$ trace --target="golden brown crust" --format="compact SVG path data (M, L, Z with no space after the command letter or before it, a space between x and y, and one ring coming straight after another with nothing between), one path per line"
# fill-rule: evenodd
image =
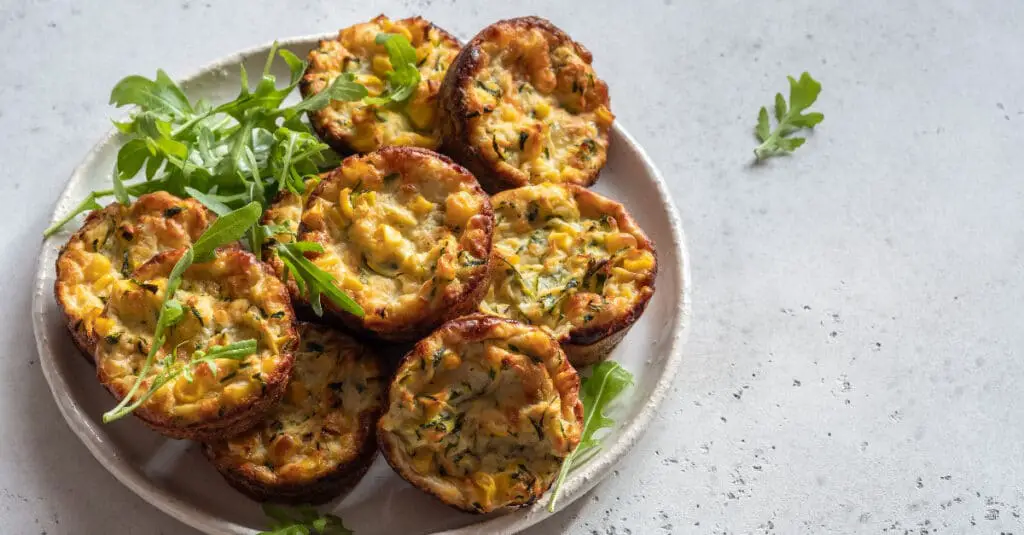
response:
M137 267L161 251L187 246L203 232L216 217L195 199L182 199L163 191L143 195L130 205L125 206L115 202L102 209L90 212L83 224L62 247L55 263L56 277L54 288L55 299L63 314L73 341L87 360L92 363L97 341L93 329L93 321L101 311L111 285L129 274Z
M389 341L410 341L422 336L447 320L472 312L486 292L491 268L490 255L494 216L490 200L470 173L444 156L428 150L412 147L386 147L371 154L346 158L340 167L327 175L307 201L299 236L300 240L318 243L325 248L325 253L307 253L308 258L335 277L339 284L366 312L362 318L342 310L327 299L321 299L325 309L345 327L358 333ZM366 215L344 216L343 227L334 220L346 211L360 209L341 205L339 193L349 191L341 196L350 200L354 194L360 204L367 195L373 194L372 218ZM379 252L394 260L395 274L390 277L368 263L368 259ZM414 222L396 223L387 220L395 211L411 213L420 210ZM387 195L393 198L398 208L387 214L377 207ZM400 244L388 242L396 227L401 234ZM401 259L394 252L407 244L411 246ZM384 294L379 288L394 288Z
M506 189L547 181L566 182L586 186L594 185L605 162L610 138L608 134L613 118L606 84L593 74L591 53L546 19L532 16L499 21L483 29L465 45L450 67L440 90L443 150L475 175L487 191L494 193ZM571 84L572 94L580 93L579 109L597 117L590 123L596 127L595 135L586 138L586 163L570 155L548 169L539 168L524 171L521 166L504 165L506 148L499 149L496 138L484 139L474 134L483 117L501 111L474 98L473 91L481 84L480 76L493 60L485 49L490 41L499 41L498 50L509 49L507 41L515 44L537 38L532 31L538 30L552 55L558 49L568 50L578 61L571 61L572 68L563 74L551 66L548 57L538 61L524 58L525 54L515 58L516 67L510 80L519 87L515 92L517 99L521 94L524 80L535 90L538 80L533 75L519 71L540 69L555 80L538 83L545 88L545 96L552 97L554 91L564 91L563 84ZM534 111L529 114L533 119L522 121L525 126L518 141L520 153L539 153L551 140L548 130ZM579 172L562 175L567 167L580 167ZM499 89L505 97L512 94L511 87ZM511 143L511 151L515 151L516 140L506 140L503 144Z
M242 434L226 440L203 444L204 453L226 480L237 489L256 500L298 504L304 503L317 504L327 502L353 487L373 462L377 452L375 427L384 403L383 364L379 357L347 336L320 326L301 324L302 348L297 352L291 384L285 398L257 426Z
M395 471L413 485L456 509L480 514L526 506L536 501L552 484L564 459L579 443L584 411L579 399L580 379L555 340L539 329L505 318L476 314L451 320L420 342L402 360L388 391L388 407L377 428L378 442L385 458ZM468 473L462 462L472 458ZM489 376L481 386L471 384ZM498 404L496 409L489 409L491 402Z
M583 367L603 360L640 317L654 293L657 273L657 254L655 246L622 204L579 186L548 184L505 191L491 198L499 213L492 262L506 273L492 276L492 286L481 305L482 312L506 316L540 325L556 338L574 366ZM544 302L540 295L526 295L510 302L511 291L500 285L520 282L508 273L514 268L518 277L528 277L527 286L540 285L540 277L530 278L531 270L538 270L546 277L552 267L564 275L558 285L569 283L558 295L549 312L539 312L539 308L517 309L521 300ZM614 280L618 275L624 284L607 296L604 280ZM615 222L605 230L598 230L598 225L604 217L611 217ZM627 244L613 252L609 241L614 239ZM524 214L524 204L528 206L533 214ZM553 227L546 219L554 219L558 224ZM533 242L538 233L540 238L536 246ZM586 314L572 313L582 309Z
M444 74L460 47L459 41L442 29L419 16L393 21L380 14L372 20L342 29L335 39L323 40L309 54L309 65L299 85L301 94L305 98L324 90L341 71L354 73L357 81L369 89L372 96L379 96L385 89L385 73L392 68L383 46L374 44L373 40L378 33L399 33L405 35L416 50L421 76L421 83L409 100L399 105L378 106L359 102L334 102L326 108L309 113L310 124L321 139L342 155L371 152L384 146L417 146L436 150L440 143L440 131L437 96Z
M193 351L253 338L259 345L258 352L239 361L218 359L216 371L202 363L194 369L194 382L181 377L164 385L133 413L152 429L168 437L206 441L221 439L238 434L256 425L284 394L292 370L293 354L298 338L287 290L266 265L247 252L235 246L218 249L214 260L203 264L193 264L185 273L175 298L186 310L180 322L167 332L167 340L154 359L155 363L139 392L144 391L163 367L160 361L175 349L184 347L175 362L180 363ZM100 381L118 401L127 394L152 342L154 325L168 276L186 249L161 252L135 270L131 279L117 283L97 323L97 335L103 335L103 342L97 345L97 373Z

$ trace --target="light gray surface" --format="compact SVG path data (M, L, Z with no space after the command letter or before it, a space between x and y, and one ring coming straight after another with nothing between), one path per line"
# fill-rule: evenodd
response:
M164 69L179 76L230 52L280 37L328 30L384 12L392 16L420 14L463 36L498 18L523 14L546 15L593 50L599 74L610 83L614 112L646 148L668 178L688 234L693 262L695 322L677 386L648 435L615 475L576 505L529 532L613 535L631 533L1021 533L1024 529L1024 404L1021 400L1024 298L1024 186L1019 165L1024 144L1023 4L1006 0L964 1L607 2L577 10L559 2L495 2L493 7L437 1L370 3L227 2L143 3L36 3L0 1L0 199L4 200L0 292L0 342L7 351L0 363L0 529L5 533L189 533L184 527L153 509L118 484L77 441L60 417L39 371L26 312L39 235L67 175L108 126L108 90L123 75ZM827 119L797 155L750 167L751 128L757 109L801 70L808 70L825 85L818 107Z

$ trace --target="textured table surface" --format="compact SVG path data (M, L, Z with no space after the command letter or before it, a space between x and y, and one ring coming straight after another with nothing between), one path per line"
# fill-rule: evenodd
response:
M192 533L126 490L95 461L62 421L39 369L27 311L40 234L68 174L109 125L108 90L126 73L152 73L158 67L180 76L222 55L280 37L327 31L385 12L393 16L420 14L463 36L498 18L527 14L545 15L592 49L599 74L609 82L615 113L661 167L683 218L693 260L694 324L679 378L653 427L612 478L565 511L531 530L529 534L788 533L1024 533L1024 319L1024 75L1019 58L1024 50L1024 4L1005 0L952 1L607 1L572 7L569 2L355 2L179 1L32 2L0 0L0 190L6 231L0 234L0 345L6 352L0 362L0 528L4 534ZM752 126L758 108L786 87L785 75L808 70L825 85L818 107L827 118L797 155L751 166Z

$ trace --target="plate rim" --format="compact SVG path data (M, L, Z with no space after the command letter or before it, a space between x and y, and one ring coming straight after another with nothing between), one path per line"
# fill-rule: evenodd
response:
M158 488L128 462L113 445L105 442L76 400L63 394L69 391L69 384L57 370L43 318L47 300L52 294L43 287L47 271L54 267L45 264L47 249L55 235L42 240L36 262L32 303L32 325L42 371L55 403L68 426L99 463L122 484L152 506L178 521L204 533L255 534L259 532L201 510L197 510L176 496ZM619 439L584 466L574 471L561 491L558 512L584 495L605 478L641 438L673 384L683 356L682 350L689 334L692 316L690 257L680 217L662 175L646 152L626 130L618 119L611 126L643 164L654 182L662 208L668 215L673 248L679 260L675 283L680 290L674 305L676 317L661 375L635 418L622 427ZM499 533L515 533L548 518L549 495L527 508L454 529L436 532L432 535L477 535ZM182 84L237 64L252 55L269 51L275 42L281 48L306 45L334 36L336 31L291 37L250 47L221 57L179 78ZM75 185L86 179L85 173L105 145L119 133L111 127L89 150L68 178L55 203L49 224L58 221L61 202Z

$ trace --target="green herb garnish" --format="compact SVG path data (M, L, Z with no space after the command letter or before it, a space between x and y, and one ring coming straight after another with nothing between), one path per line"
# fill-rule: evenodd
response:
M268 531L262 531L257 535L354 535L353 531L345 527L341 518L332 514L321 513L312 506L308 505L289 507L270 504L263 504L263 511L271 521Z
M594 367L592 374L582 380L581 399L584 406L584 421L580 443L572 453L564 460L559 474L553 486L554 490L548 506L549 512L554 512L556 501L566 477L573 468L586 462L599 452L601 445L601 438L593 438L596 432L614 425L615 421L604 415L605 408L613 401L629 386L633 383L633 375L615 361L604 361Z
M366 97L362 99L366 104L378 105L384 105L392 102L401 103L407 100L413 95L421 80L421 76L416 64L416 52L409 41L404 35L396 34L378 33L375 39L376 44L383 45L388 54L392 69L386 73L387 81L386 91L380 97Z
M321 245L310 242L277 243L275 250L289 274L293 277L300 292L309 302L315 313L319 316L323 313L321 301L321 295L325 295L341 309L360 317L364 315L364 311L361 306L337 287L332 276L321 269L304 256L304 252L315 252L320 253L324 251Z
M815 102L821 90L821 84L813 78L805 71L798 80L788 76L790 87L789 107L780 92L775 95L774 114L777 124L774 130L770 129L769 115L765 106L760 109L755 134L762 143L753 150L758 161L774 156L792 152L806 142L805 138L788 136L802 128L812 128L823 120L824 116L818 112L800 113Z

